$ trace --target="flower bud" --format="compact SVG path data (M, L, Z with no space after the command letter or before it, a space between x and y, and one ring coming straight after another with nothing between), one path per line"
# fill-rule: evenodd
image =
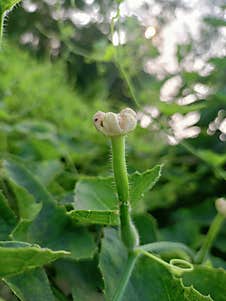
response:
M219 213L225 217L226 219L226 200L224 198L220 198L216 200L215 205L218 212Z
M112 136L125 135L130 132L134 130L136 128L137 122L136 112L129 108L125 108L127 109L124 109L119 113L118 114L110 112L105 113L100 111L99 111L95 114L93 118L94 124L97 130L98 130L107 136Z

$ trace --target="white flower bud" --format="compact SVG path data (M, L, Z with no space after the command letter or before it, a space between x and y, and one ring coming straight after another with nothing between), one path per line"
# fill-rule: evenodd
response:
M224 198L220 198L216 200L215 205L218 212L219 213L225 217L226 219L226 200Z
M99 111L94 115L93 119L95 127L106 136L113 136L124 135L132 131L136 128L137 122L136 112L129 108L125 108L127 109L124 109L119 113L118 114L110 112L105 113L100 111Z

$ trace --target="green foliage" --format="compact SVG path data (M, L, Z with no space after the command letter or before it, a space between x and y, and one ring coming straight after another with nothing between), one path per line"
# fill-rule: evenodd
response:
M47 1L42 2L34 0L32 4L33 11L28 11L27 2L13 11L7 22L7 42L5 37L0 54L0 260L0 301L21 301L89 301L177 300L182 301L226 301L225 274L226 262L225 223L207 251L207 260L199 265L195 264L195 256L206 240L206 234L216 214L214 203L216 198L225 196L225 137L219 125L225 118L225 80L226 60L218 44L225 25L225 7L214 3L214 13L204 17L201 31L197 41L186 35L186 44L177 45L175 60L177 67L173 73L157 63L161 60L161 33L175 17L175 9L182 11L186 5L178 2L153 1L153 9L147 4L145 12L154 12L156 3L161 12L151 18L156 24L156 38L144 39L145 28L135 16L114 18L114 31L125 31L127 42L116 48L111 43L109 17L116 10L116 1L94 1L92 5L85 1L66 1L59 6ZM139 233L140 246L128 253L120 238L120 219L118 199L113 177L109 173L108 146L105 138L96 133L91 120L96 110L115 111L138 103L139 116L151 121L147 128L139 125L134 134L128 136L127 152L132 220ZM175 135L172 120L191 116L190 112L197 112L201 119L194 125L200 127L200 133L196 138L177 141L175 145L170 145ZM163 102L161 93L164 85L176 76L182 83L168 102ZM83 26L74 24L75 18L68 12L89 12L98 10L98 18ZM0 0L0 16L18 2ZM197 99L194 103L181 105L191 95ZM204 67L197 71L194 66L204 58ZM207 90L207 94L199 92L200 87ZM157 115L152 115L150 108L157 110ZM189 126L180 131L184 134L189 130ZM14 295L7 292L5 284ZM64 11L64 23L60 18ZM159 163L164 163L163 172Z
M14 241L4 241L0 243L0 248L1 262L0 275L2 278L16 274L21 273L29 269L41 266L57 259L63 256L65 256L70 253L63 251L57 251L55 252L49 249L45 248L43 249L36 245L33 245L26 243Z

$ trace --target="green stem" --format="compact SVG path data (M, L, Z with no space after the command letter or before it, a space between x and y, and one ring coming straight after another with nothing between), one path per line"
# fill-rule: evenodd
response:
M123 136L113 136L112 138L111 136L112 150L112 158L113 168L115 179L116 186L118 194L119 201L123 203L127 203L129 198L129 188L127 172L125 154L125 137Z
M112 158L113 168L116 186L118 194L119 201L120 217L120 224L121 238L128 250L131 250L139 244L139 237L136 229L132 221L130 212L129 193L129 187L125 155L125 136L111 136L112 150Z
M218 213L214 219L205 238L204 242L201 248L197 254L195 259L196 263L202 264L200 263L202 263L206 260L207 256L216 237L221 228L222 225L224 221L224 216Z
M173 242L165 241L159 241L161 242L156 242L143 245L137 248L138 249L142 249L149 252L158 252L171 251L175 251L180 250L185 252L190 258L193 262L195 256L193 250L192 251L189 247L182 243Z

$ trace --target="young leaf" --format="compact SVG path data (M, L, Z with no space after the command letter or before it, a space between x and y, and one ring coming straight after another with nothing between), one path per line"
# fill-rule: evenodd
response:
M159 179L161 175L162 167L162 165L156 165L155 167L146 171L142 173L138 172L136 172L129 176L130 190L130 198L132 207L135 207L138 202L143 198L144 193L153 188L153 187Z
M42 266L43 265L53 261L61 257L69 254L68 252L62 251L53 251L47 248L43 249L37 245L33 245L16 241L4 241L0 243L0 277L5 277L21 273L29 269Z
M55 301L55 299L50 287L50 285L46 274L43 268L36 268L36 269L32 269L20 274L4 278L4 281L8 286L21 301Z
M117 232L113 229L105 229L105 235L102 244L100 259L100 268L104 277L105 287L105 296L107 301L135 301L139 300L160 301L167 301L171 300L176 301L213 301L210 297L204 296L191 287L185 287L180 280L174 278L168 270L160 263L152 258L141 255L133 258L129 255L119 239Z

